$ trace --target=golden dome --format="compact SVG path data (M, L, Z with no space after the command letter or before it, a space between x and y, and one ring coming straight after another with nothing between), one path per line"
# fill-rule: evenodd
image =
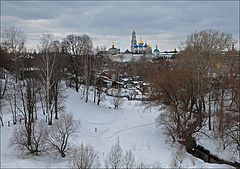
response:
M144 42L141 38L139 44L144 44Z

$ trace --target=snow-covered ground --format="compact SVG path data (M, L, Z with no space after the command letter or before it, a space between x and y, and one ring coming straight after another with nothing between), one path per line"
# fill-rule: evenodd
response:
M206 128L204 132L209 136L203 135L201 135L201 138L197 140L197 144L199 144L203 146L204 148L208 149L211 153L211 154L215 155L221 159L227 160L233 162L233 163L236 162L240 163L240 156L239 151L236 150L236 147L231 146L227 146L224 150L223 145L222 146L220 141L219 143L219 138L214 137L214 133L215 132L207 130Z
M182 162L180 166L185 168L189 167L196 168L233 168L227 165L211 164L204 162L183 151L179 152L178 145L167 142L162 130L161 130L155 126L155 119L160 111L156 108L148 108L139 101L131 101L125 100L119 109L113 109L112 98L108 96L106 96L99 106L92 102L92 95L90 95L88 103L85 103L84 97L80 94L71 89L65 89L68 96L66 103L66 111L72 113L75 118L80 120L81 122L80 128L78 136L70 140L71 144L79 147L81 143L92 145L97 152L101 167L104 167L104 162L111 147L113 145L119 140L124 153L130 148L135 156L136 161L145 163L158 166L165 168L173 167L173 161L177 158L178 163ZM16 151L9 141L14 127L9 127L5 126L1 128L1 168L52 168L50 167L60 168L69 167L68 158L56 157L46 154L38 156L20 156L19 152ZM11 116L5 114L4 121L8 121ZM177 154L182 154L182 156L175 157ZM98 130L95 132L95 127Z

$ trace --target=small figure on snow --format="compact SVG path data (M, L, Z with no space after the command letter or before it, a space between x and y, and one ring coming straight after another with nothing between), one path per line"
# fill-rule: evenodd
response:
M95 128L95 132L97 132L97 128Z

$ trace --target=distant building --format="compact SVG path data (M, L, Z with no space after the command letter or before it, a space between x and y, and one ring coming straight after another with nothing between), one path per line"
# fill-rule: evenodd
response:
M108 49L108 52L113 55L115 54L119 54L120 53L120 49L115 48L115 46L113 44L112 47Z
M156 47L153 52L153 54L155 57L159 57L160 55L160 49L159 51L157 44Z
M175 49L171 51L167 51L161 52L158 48L158 47L157 45L153 52L153 60L155 61L162 60L166 60L175 59L177 54L179 53L177 51L176 48Z
M133 54L127 49L122 55L123 55L122 59L123 57L123 62L130 62L128 61L132 60Z
M152 54L152 49L150 45L149 45L141 39L139 40L141 41L137 42L136 33L134 29L132 33L131 46L131 52L135 54Z
M123 62L136 61L142 58L142 59L149 60L153 60L155 61L160 60L173 59L175 58L177 53L176 49L175 49L171 51L167 51L161 52L158 48L157 44L156 47L152 52L152 47L148 44L142 40L142 38L141 37L138 43L137 38L137 36L135 30L133 30L131 37L131 51L128 50L128 49L124 52L120 52L120 49L116 48L114 45L106 51L105 51L104 55L108 56L109 58L110 59L115 62Z

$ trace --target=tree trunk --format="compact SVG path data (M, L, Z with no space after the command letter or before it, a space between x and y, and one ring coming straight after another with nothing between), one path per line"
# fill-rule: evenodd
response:
M31 146L31 134L32 130L31 132L32 127L31 118L31 112L28 112L27 128L27 145L30 146Z
M2 106L1 102L2 104L2 97L0 100L0 118L2 126L4 126L3 119L3 115L2 108L1 104Z
M86 84L85 86L84 84L83 95L85 95L86 88Z
M55 109L54 107L55 115L55 119L58 119L58 82L56 82L54 86L55 86L54 99L55 104L54 102Z
M79 91L78 78L76 75L75 80L75 89L78 93Z
M94 100L94 104L96 101L96 87L94 87L94 99L93 97Z
M209 101L209 106L208 110L209 108L208 113L208 119L209 123L208 121L209 130L211 130L211 90L209 93L208 103Z
M64 157L66 156L64 152L61 152L61 156Z
M35 120L39 119L38 118L37 115L37 111L35 109Z
M100 100L101 95L100 91L97 91L98 100L97 101L97 105L99 105L101 100L101 98Z
M48 125L52 125L52 121L53 111L51 109L50 113L50 117L48 119Z
M88 100L89 90L89 83L86 88L86 94L85 99L86 97L85 101L87 104Z
M1 125L4 126L2 115L1 117L0 115Z
M17 110L17 105L16 101L17 103L16 96L16 89L17 79L16 82L14 85L14 106L13 119L13 124L15 125L17 122L16 116L17 112L16 108Z
M180 141L180 143L184 145L186 148L187 152L191 152L190 153L195 150L196 146L197 146L196 141L192 136L187 136L189 137L185 137L184 140L185 141Z
M43 113L44 116L46 114L45 110L44 103L42 96L41 91L39 93L41 105Z
M223 125L224 113L224 108L223 110L224 102L224 90L222 90L221 95L220 107L219 122L219 130L222 134L223 129Z
M31 146L31 129L28 125L27 134L27 138L28 136L27 141L27 145L30 146Z

